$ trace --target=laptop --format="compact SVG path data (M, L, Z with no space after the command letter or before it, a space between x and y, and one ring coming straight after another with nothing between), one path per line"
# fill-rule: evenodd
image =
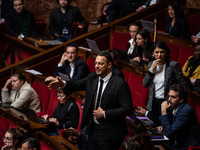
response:
M44 118L38 118L33 110L26 107L21 107L23 108L17 109L17 110L26 115L27 118L32 121L36 123L45 124L46 124L50 122L47 120L42 119Z
M52 45L59 45L63 43L63 42L56 40L45 40L44 42L49 44Z
M143 28L149 31L150 32L154 32L155 28L155 26L154 22L150 21L142 20L140 20L141 23Z
M114 52L115 50L118 54L119 58L119 60L124 61L130 63L130 59L128 55L127 56L127 51L119 49L114 48Z
M14 108L14 107L8 104L1 102L0 103L0 107L5 108Z
M59 77L63 80L68 81L70 80L69 76L60 72L58 72Z
M100 50L95 40L93 40L86 38L87 43L89 47L91 50L92 51L98 54L100 53Z

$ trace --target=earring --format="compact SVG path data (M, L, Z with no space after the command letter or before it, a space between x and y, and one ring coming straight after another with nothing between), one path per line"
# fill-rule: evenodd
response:
M154 55L151 56L154 57Z

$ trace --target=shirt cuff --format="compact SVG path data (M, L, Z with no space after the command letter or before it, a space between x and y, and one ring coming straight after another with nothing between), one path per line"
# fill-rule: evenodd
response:
M66 84L67 84L65 80L62 80L63 84L63 87L61 88L65 88Z
M106 119L105 111L103 111L104 119Z
M145 114L145 116L146 118L149 112L148 110Z
M57 67L62 67L63 65L59 63L58 63Z
M146 6L144 5L141 6L144 8L146 8Z

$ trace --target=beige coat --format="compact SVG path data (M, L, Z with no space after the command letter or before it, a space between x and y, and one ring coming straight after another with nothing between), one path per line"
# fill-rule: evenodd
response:
M18 108L22 106L29 108L33 110L37 113L41 111L40 102L37 94L34 89L33 89L29 83L25 82L19 91L15 90L12 90L9 94L9 91L7 90L2 89L1 95L2 97L2 101L6 103L11 103L12 106L16 108Z

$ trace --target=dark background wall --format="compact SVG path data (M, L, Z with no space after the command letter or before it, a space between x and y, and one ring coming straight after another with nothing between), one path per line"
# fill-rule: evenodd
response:
M30 11L34 12L36 20L37 19L41 19L45 20L48 25L49 20L50 12L54 9L58 7L56 0L24 0L26 9L30 10ZM105 3L110 1L112 0L72 0L72 1L71 5L79 7L85 19L91 21L91 20L95 20L100 14L101 6ZM187 0L187 7L192 8L200 9L200 0ZM89 31L99 27L100 26L90 25L89 27Z

